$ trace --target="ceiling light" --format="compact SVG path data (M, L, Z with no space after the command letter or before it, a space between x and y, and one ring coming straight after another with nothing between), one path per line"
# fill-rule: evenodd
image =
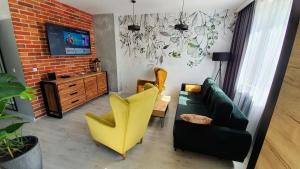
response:
M183 0L182 9L180 13L179 22L179 24L176 24L174 27L175 29L181 31L182 32L188 30L188 25L184 23L186 22L183 21L183 14L184 4L184 0Z
M136 22L136 17L134 11L134 5L136 2L136 0L131 0L132 5L133 3L133 8L132 21L132 25L128 25L128 30L133 31L139 31L140 30L140 26L135 24Z

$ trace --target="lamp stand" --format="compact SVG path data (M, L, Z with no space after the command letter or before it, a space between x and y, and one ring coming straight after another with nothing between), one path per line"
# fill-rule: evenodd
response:
M216 81L216 80L219 75L219 85L221 88L221 84L222 76L221 78L222 74L222 61L220 61L219 65L219 69L215 77L214 81Z

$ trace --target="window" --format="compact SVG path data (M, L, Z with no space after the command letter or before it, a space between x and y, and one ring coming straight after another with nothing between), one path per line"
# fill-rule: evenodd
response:
M258 122L264 109L277 66L287 26L292 4L292 0L257 0L256 3L254 16L248 43L242 63L237 83L235 101L248 116L249 120L249 131L255 133L256 127Z

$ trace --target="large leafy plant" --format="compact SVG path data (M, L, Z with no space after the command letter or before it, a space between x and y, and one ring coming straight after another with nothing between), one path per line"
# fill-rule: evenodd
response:
M0 159L2 158L9 157L14 158L16 154L21 154L23 150L27 143L24 142L20 137L22 136L19 130L25 123L21 117L4 113L5 108L9 100L15 97L18 97L22 99L29 100L33 100L35 93L33 89L25 86L21 83L16 81L16 77L4 73L0 73L0 124L8 124L2 129L0 125Z

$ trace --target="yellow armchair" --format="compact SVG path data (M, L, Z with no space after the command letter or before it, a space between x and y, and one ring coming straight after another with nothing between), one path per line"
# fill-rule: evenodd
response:
M143 92L143 87L145 83L149 83L153 84L159 89L159 93L161 93L165 88L165 83L167 76L167 71L165 69L161 68L154 68L154 71L156 79L155 81L143 80L138 80L137 83L137 93L141 92L142 90Z
M153 85L147 83L143 92L136 94L125 99L122 98L116 94L112 94L110 97L110 103L112 108L112 112L107 113L103 115L97 116L91 113L87 113L85 117L92 137L95 141L103 144L109 147L117 152L122 155L123 159L125 159L126 152L142 140L150 119L158 93L158 89Z

